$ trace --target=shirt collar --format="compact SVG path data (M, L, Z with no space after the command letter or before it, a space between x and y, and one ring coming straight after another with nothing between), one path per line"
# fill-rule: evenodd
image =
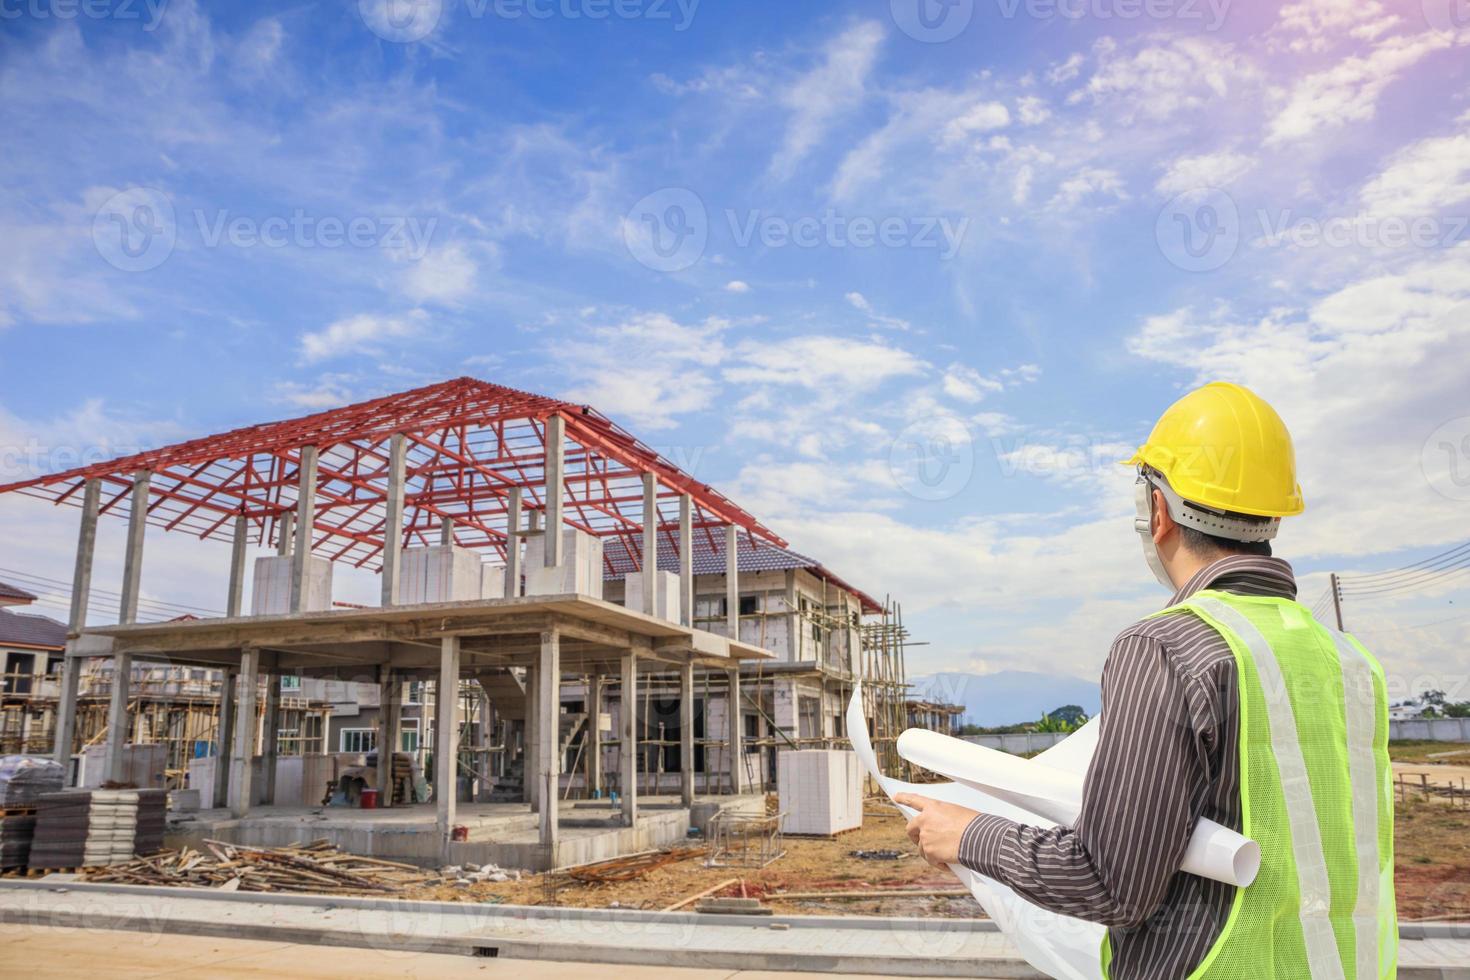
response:
M1296 586L1293 571L1289 563L1280 558L1251 555L1231 555L1213 562L1195 573L1174 595L1169 604L1175 605L1210 587L1224 584L1224 580L1239 576L1247 576L1258 582L1258 586L1247 591L1281 595L1294 599L1296 595Z

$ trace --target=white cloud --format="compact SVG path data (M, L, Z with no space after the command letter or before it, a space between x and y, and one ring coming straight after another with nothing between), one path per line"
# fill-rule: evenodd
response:
M874 21L856 23L830 42L823 52L821 64L792 82L780 96L780 101L791 113L782 144L771 161L769 169L772 176L783 180L791 177L796 168L820 142L833 122L859 104L864 96L866 81L884 37L883 29Z
M845 295L846 300L855 308L862 311L867 312L871 312L871 305L861 292L852 291Z
M404 276L404 290L407 296L416 302L431 302L445 304L453 304L466 298L474 291L478 267L462 245L454 245L431 251L409 266Z
M1322 52L1343 35L1360 40L1372 40L1399 23L1401 18L1388 12L1378 0L1298 0L1281 6L1278 29L1290 37L1285 46L1293 52Z
M1212 153L1177 157L1168 163L1166 171L1156 183L1156 189L1161 195L1172 196L1189 191L1227 187L1253 168L1256 162L1252 156L1231 151L1220 151Z
M1047 203L1050 209L1063 211L1074 208L1088 200L1102 199L1106 202L1124 200L1128 197L1121 177L1113 170L1087 168L1062 181L1054 197Z
M1400 149L1389 160L1384 170L1365 185L1360 193L1360 201L1371 215L1429 216L1470 201L1470 112L1458 120L1467 128L1454 135L1426 138Z
M1009 111L1004 104L992 101L984 101L975 104L967 109L960 115L950 120L944 128L941 139L942 144L951 146L961 144L975 135L1006 127L1010 124L1011 119Z
M300 340L300 351L304 360L310 363L333 358L377 353L380 341L408 338L419 333L427 321L427 316L423 311L415 310L401 316L389 316L373 314L360 314L334 321L322 330L304 334Z
M1051 111L1044 99L1036 96L1023 96L1017 100L1017 111L1020 124L1028 126L1037 125L1046 121L1051 117Z
M1085 85L1068 95L1069 105L1088 100L1096 104L1116 107L1126 123L1136 119L1165 120L1179 113L1223 101L1259 77L1259 69L1229 44L1205 39L1180 36L1150 40L1145 47L1124 54L1104 47L1097 69Z
M1060 85L1077 78L1085 61L1085 57L1080 53L1074 53L1063 62L1052 65L1047 72L1047 80L1054 85Z
M749 284L741 280L730 280L724 287L725 291L738 294L748 293L751 290Z
M731 365L723 372L727 380L738 383L789 385L818 389L839 384L851 390L870 389L890 379L919 374L925 369L924 362L909 352L880 341L818 335L798 337L771 342L749 341L741 344Z
M1041 373L1038 366L1030 364L1004 369L992 375L986 375L968 365L952 364L946 370L942 380L942 390L948 395L958 400L969 403L979 402L988 395L1001 392L1007 388L1035 381Z
M723 336L730 322L712 317L697 323L682 323L665 313L641 313L614 324L595 326L557 346L560 368L571 380L563 396L590 405L619 420L627 420L642 428L659 429L672 427L681 415L706 409L713 403L721 388L713 370L728 356Z
M1289 90L1276 93L1281 106L1270 123L1265 143L1272 145L1298 141L1323 131L1374 118L1381 93L1405 71L1433 52L1450 47L1453 42L1445 35L1430 31L1414 36L1393 36L1380 43L1369 54L1348 56L1329 69L1308 75L1293 84Z

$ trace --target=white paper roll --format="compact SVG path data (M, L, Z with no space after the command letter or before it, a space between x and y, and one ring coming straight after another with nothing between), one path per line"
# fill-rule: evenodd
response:
M1056 824L1072 827L1080 813L1086 769L1097 744L1096 718L1081 729L1032 761L929 730L910 729L898 736L898 753L908 761L1046 818ZM1198 821L1181 862L1182 871L1241 887L1251 884L1259 868L1260 852L1257 843L1209 819ZM1086 731L1087 735L1068 749L1061 749Z

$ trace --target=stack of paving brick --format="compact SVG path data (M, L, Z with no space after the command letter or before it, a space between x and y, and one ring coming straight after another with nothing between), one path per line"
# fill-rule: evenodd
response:
M13 755L0 758L0 868L27 867L32 846L36 822L34 811L37 799L43 794L59 791L63 786L64 774L62 767L51 759L33 756Z
M139 822L140 790L97 790L66 791L42 796L38 803L35 834L28 864L31 869L60 868L108 865L130 860L134 855Z
M137 790L138 804L133 850L136 855L151 855L162 849L166 823L168 791L158 789Z

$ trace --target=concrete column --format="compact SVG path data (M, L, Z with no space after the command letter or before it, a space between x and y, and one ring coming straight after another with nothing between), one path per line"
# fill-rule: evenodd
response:
M279 515L277 521L277 556L282 557L291 557L294 538L294 514L288 511Z
M537 777L540 806L540 843L547 866L552 866L559 832L558 807L559 794L558 788L561 765L560 736L560 665L558 632L554 629L541 632L538 677L538 766Z
M603 680L601 674L593 674L589 679L588 693L587 770L587 790L589 796L602 791L602 754L603 750L601 729L599 725L603 686Z
M520 596L521 565L522 489L518 485L509 490L507 505L507 540L505 573L506 579L504 594L507 598Z
M678 543L679 559L681 624L692 627L694 620L694 580L693 563L692 498L687 494L682 494L679 499L679 539Z
M451 546L454 542L454 521L452 517L444 515L441 519L440 546Z
M392 785L392 755L397 746L397 728L394 717L394 707L398 697L397 685L390 665L384 664L378 667L379 695L379 707L377 737L378 762L377 769L377 785L379 792L379 807L391 807Z
M537 666L531 666L526 669L525 682L525 705L522 743L523 751L522 777L524 798L530 805L532 812L538 812L540 785L536 775L539 771L539 696L539 672Z
M627 827L636 827L638 787L638 737L639 731L637 723L638 705L637 652L630 649L621 657L621 733L621 752L620 781L622 822Z
M235 518L233 531L227 600L226 616L231 618L241 616L242 610L249 527L248 518L242 514Z
M231 774L229 790L229 806L236 819L247 815L252 805L253 758L255 751L256 718L259 681L259 649L247 648L241 652L241 665L238 682L239 689L237 714L234 721L234 744L231 761Z
M643 500L643 532L642 541L643 555L641 567L644 601L643 613L656 616L657 604L657 583L658 523L657 496L658 484L654 474L645 473L642 478Z
M440 670L436 697L435 780L434 791L439 839L446 858L456 810L456 776L459 739L458 710L459 706L458 687L460 668L460 637L447 635L441 641Z
M680 674L680 750L681 772L681 802L686 807L692 806L694 800L695 780L694 749L695 708L694 701L694 666L691 660L682 666Z
M478 723L479 737L476 758L477 783L475 802L487 802L492 788L491 772L493 755L490 749L494 741L493 734L493 711L488 693L482 686L478 703Z
M300 449L300 469L296 518L296 539L292 548L291 611L297 613L304 611L306 591L306 572L313 545L314 531L315 501L318 478L318 449L312 445Z
M70 785L70 757L75 735L76 714L82 659L74 655L76 636L85 628L89 605L90 585L94 561L100 494L100 480L93 478L85 482L75 561L68 631L54 732L53 756L66 774L66 785Z
M235 670L226 668L223 672L220 694L218 726L216 736L213 805L217 808L224 808L228 803L231 780L232 764L237 712L235 701L238 689L238 676Z
M740 793L742 773L744 763L741 682L739 670L737 666L727 672L729 691L727 707L728 735L728 757L730 772L731 791L735 794Z
M406 437L400 433L391 435L389 442L389 466L385 496L385 514L383 530L381 597L380 604L385 607L397 605L400 580L400 562L402 546L402 529L404 506L406 456Z
M738 528L734 525L727 525L725 538L726 558L726 594L727 614L726 631L729 638L738 640L739 608L738 539Z
M131 624L136 622L140 592L143 552L151 474L141 471L135 475L131 497L119 615L119 624Z
M280 676L272 673L266 675L266 698L262 722L262 773L264 782L263 802L267 805L274 805L276 775L278 754L280 704Z
M545 476L545 488L546 538L544 550L546 567L554 567L562 564L564 547L562 534L563 524L564 456L565 422L560 416L554 415L546 419Z
M108 714L108 745L107 762L105 771L107 781L126 782L125 748L130 728L129 699L132 659L130 654L121 654L113 658L114 667L112 688Z

